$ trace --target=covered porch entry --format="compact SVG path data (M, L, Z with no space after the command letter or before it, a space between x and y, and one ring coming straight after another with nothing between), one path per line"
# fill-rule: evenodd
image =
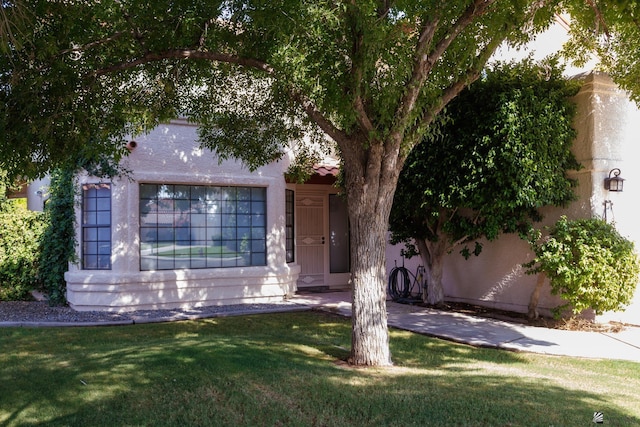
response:
M300 270L297 286L299 291L350 290L350 251L348 218L346 202L334 185L337 167L318 166L313 177L304 184L287 185L293 192L295 219L295 258Z

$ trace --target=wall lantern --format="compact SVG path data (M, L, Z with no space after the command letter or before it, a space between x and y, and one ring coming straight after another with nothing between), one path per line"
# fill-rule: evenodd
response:
M609 172L609 176L604 179L604 187L608 190L614 192L623 192L623 185L624 179L619 176L621 172L619 168L614 168Z

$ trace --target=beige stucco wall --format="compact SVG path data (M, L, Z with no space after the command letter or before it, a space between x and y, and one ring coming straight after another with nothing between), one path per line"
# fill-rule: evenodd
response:
M607 75L596 73L589 73L578 77L585 82L580 92L575 98L578 106L578 112L575 125L578 133L573 152L585 168L571 174L580 182L577 190L578 200L565 209L546 209L544 225L553 224L561 214L573 218L604 216L604 200L611 200L614 209L607 212L607 220L614 220L619 231L636 242L636 247L640 247L640 228L637 221L637 209L640 196L640 147L637 140L640 135L640 112L637 106L629 100L625 92L618 89ZM533 256L527 244L521 241L515 236L505 236L494 242L484 242L483 254L465 261L457 252L448 256L445 265L444 283L446 298L450 300L461 301L526 313L530 295L535 285L536 278L525 274L521 265ZM612 168L621 168L621 177L626 178L624 192L612 193L604 189L604 179ZM640 323L640 292L636 292L635 302L622 314L610 314L602 318ZM548 284L539 301L542 314L560 303L557 297L550 295Z
M34 211L43 211L45 203L49 196L49 191L50 179L47 175L45 178L36 180L30 183L27 187L27 209Z
M287 265L285 257L284 199L285 185L283 174L287 165L286 161L270 164L252 172L238 162L232 161L219 162L211 152L198 149L196 127L183 121L175 121L168 125L160 125L148 135L136 137L137 146L125 161L125 166L132 171L131 180L125 177L112 181L112 269L108 271L81 270L78 265L72 265L65 276L67 283L67 300L75 310L125 311L138 309L167 308L257 302L282 301L284 297L294 292L299 269L295 264ZM258 267L220 268L160 271L140 271L139 234L139 182L255 186L267 187L267 265ZM80 176L80 182L99 182L96 177ZM76 223L80 224L79 210Z

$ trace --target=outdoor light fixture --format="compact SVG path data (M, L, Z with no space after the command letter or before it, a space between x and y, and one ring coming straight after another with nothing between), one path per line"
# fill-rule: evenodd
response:
M619 168L614 168L609 172L609 176L604 179L604 188L610 191L615 192L623 192L623 185L624 179L619 176L621 172Z

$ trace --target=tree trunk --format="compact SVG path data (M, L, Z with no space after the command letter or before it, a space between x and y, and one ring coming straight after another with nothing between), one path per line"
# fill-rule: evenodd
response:
M528 319L535 319L539 317L539 314L537 308L539 300L540 292L543 286L546 277L544 273L539 273L538 276L536 285L531 295L529 304L528 309Z
M425 267L427 285L423 292L422 298L424 303L434 306L438 306L444 304L444 293L442 281L444 258L447 252L446 242L441 239L436 242L432 242L421 240L416 241L420 255Z
M386 366L392 364L389 348L389 341L387 325L385 253L387 238L387 221L380 212L373 213L361 212L355 216L351 215L351 224L352 254L351 267L353 284L352 315L352 343L351 354L349 362L354 365L375 366Z
M349 362L354 365L363 366L388 366L392 364L389 345L386 304L386 267L385 256L388 237L389 217L401 166L397 151L400 144L396 144L395 152L384 152L389 148L380 143L372 143L367 150L359 151L365 144L354 144L343 149L344 175L350 224L352 289L352 347Z

